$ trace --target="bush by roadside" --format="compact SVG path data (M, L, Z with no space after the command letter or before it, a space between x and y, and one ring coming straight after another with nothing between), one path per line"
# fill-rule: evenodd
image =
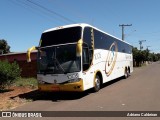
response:
M10 63L7 61L0 61L0 90L2 90L6 87L4 86L7 86L13 83L13 81L19 77L20 77L21 71L21 70L16 62L12 63Z

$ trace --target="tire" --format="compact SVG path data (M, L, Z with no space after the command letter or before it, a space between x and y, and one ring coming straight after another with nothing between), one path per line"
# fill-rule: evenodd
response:
M131 76L130 70L130 66L128 69L128 77Z
M126 67L124 74L124 79L127 79L129 76L129 71Z
M98 92L100 90L101 86L101 81L98 75L96 75L96 77L94 81L94 92Z

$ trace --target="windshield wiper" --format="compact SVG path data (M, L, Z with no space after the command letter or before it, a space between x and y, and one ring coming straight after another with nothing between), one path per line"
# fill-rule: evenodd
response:
M45 76L47 72L51 70L52 70L52 72L56 74L57 73L58 74L59 73L63 74L62 73L66 74L65 70L64 69L56 58L53 58L51 62L48 63L46 69L44 70L44 74ZM58 71L59 71L59 72L58 73ZM60 71L61 71L61 72L60 73Z
M57 63L59 67L60 67L64 74L65 74L65 70L64 69L57 59L55 57L54 60L55 64L54 62L55 67L57 67L56 64Z

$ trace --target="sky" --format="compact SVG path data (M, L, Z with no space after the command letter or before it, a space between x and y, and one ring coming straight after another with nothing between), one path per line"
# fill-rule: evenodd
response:
M25 52L29 48L33 46L38 46L40 38L42 32L48 29L60 26L77 23L87 23L92 25L106 32L119 38L121 38L122 34L121 27L118 26L121 24L132 24L132 26L125 27L125 41L126 41L135 47L139 48L139 40L147 40L142 44L144 50L148 47L151 52L160 53L160 0L0 0L0 39L6 39L11 48L10 51L13 52Z

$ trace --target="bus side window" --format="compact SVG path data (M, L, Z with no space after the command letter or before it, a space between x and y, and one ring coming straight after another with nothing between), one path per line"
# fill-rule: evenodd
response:
M92 32L91 33L92 29L93 28L87 27L84 28L83 41L84 43L83 48L83 52L84 50L83 55L85 55L86 54L87 55L88 65L87 64L83 65L84 67L83 71L84 70L87 70L89 67L92 61L93 57L93 47ZM87 57L83 56L83 59L87 59L85 58ZM85 49L84 47L85 45Z
M87 70L89 67L89 51L87 47L83 47L83 71Z

